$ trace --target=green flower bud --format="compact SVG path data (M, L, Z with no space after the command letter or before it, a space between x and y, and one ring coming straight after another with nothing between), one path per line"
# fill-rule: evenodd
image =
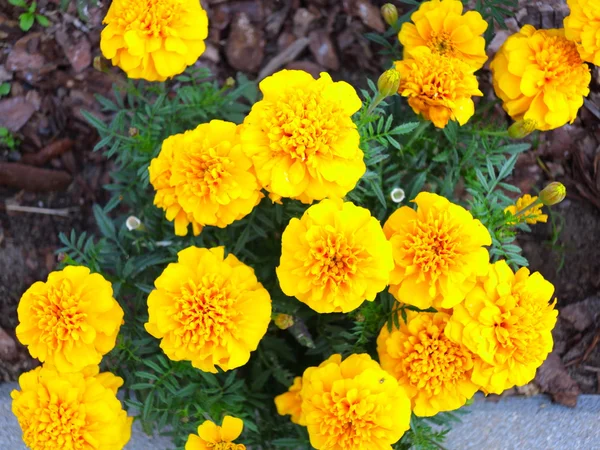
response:
M398 18L398 12L397 7L392 4L388 3L381 6L381 14L384 20L389 26L393 26L397 22Z
M378 90L380 95L385 98L386 97L396 94L398 91L400 83L400 75L398 71L394 69L389 69L384 72L379 78L377 84Z
M520 139L524 138L530 134L537 129L537 122L532 119L527 119L525 120L520 120L514 123L509 127L508 132L509 136L514 139Z
M565 199L566 195L566 187L562 183L558 182L552 182L545 187L539 194L539 198L544 205L551 206L559 203Z

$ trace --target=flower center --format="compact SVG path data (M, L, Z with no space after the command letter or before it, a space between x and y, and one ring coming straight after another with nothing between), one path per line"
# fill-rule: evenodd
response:
M334 392L323 394L324 407L326 408L326 413L322 417L322 422L320 425L321 434L327 437L327 443L321 448L340 448L347 449L364 448L363 444L369 441L376 426L376 417L379 407L368 402L366 398L350 400L347 395Z
M127 31L132 30L138 30L150 37L159 37L163 38L174 35L171 25L180 19L183 14L182 0L128 0L119 3L120 9L116 15L119 25Z
M79 311L79 297L73 294L73 287L71 281L65 279L57 286L49 286L48 290L42 294L34 294L35 302L32 308L32 312L38 321L38 327L43 331L39 338L51 348L55 349L62 346L62 341L72 340L78 340L84 326L87 315Z
M207 447L210 449L217 450L245 450L246 448L244 444L237 444L229 442L222 442L218 443L207 443Z
M546 36L542 48L535 52L533 58L535 62L545 74L545 83L553 84L558 87L567 87L575 82L574 76L579 77L583 62L577 49L576 44L561 36Z
M182 155L181 162L175 170L182 171L186 180L186 190L189 190L194 196L201 197L209 196L213 197L218 195L221 187L230 174L230 170L233 164L230 158L219 155L217 149L213 148L208 148L207 150L199 149Z
M434 52L444 56L448 56L452 57L456 55L455 47L453 42L449 33L445 31L438 32L440 33L432 32L427 46Z

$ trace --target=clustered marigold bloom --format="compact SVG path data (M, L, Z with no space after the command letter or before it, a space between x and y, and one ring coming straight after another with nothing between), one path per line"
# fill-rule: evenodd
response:
M301 394L302 384L302 377L295 377L294 381L287 392L275 397L274 401L279 415L289 415L291 416L290 420L294 423L304 426L306 426L306 420L302 411L302 398Z
M410 414L410 402L406 394L397 381L366 354L354 354L342 361L342 356L336 353L318 367L311 367L305 370L302 382L302 408L306 421L311 445L316 449L339 450L392 450L391 445L397 442L409 428Z
M59 449L64 450L89 449L122 450L130 439L132 418L127 416L116 396L117 390L123 383L122 379L110 373L100 373L97 366L75 373L59 373L52 367L43 366L19 376L20 391L12 391L12 411L17 418L23 434L23 441L31 450Z
M198 427L198 435L190 434L185 446L185 450L246 450L245 444L238 444L231 442L238 438L243 430L243 420L230 416L225 416L221 426L217 426L214 422L207 420Z
M439 128L444 128L450 120L456 121L462 126L474 115L475 107L472 96L482 96L477 79L473 73L473 69L460 60L433 53L427 47L421 47L411 52L412 58L395 62L396 69L400 74L401 80L398 94L408 98L408 103L416 114L421 114Z
M35 282L22 296L17 310L19 321L16 331L16 335L20 342L26 346L33 357L53 365L60 372L76 372L89 365L99 364L103 355L113 349L125 313L113 297L112 285L101 275L96 273L91 274L88 268L81 266L69 266L62 270L50 273L46 282Z
M536 30L532 25L526 25L517 33L509 37L500 49L491 64L494 88L497 95L503 102L503 108L515 120L534 120L538 130L546 131L557 128L575 120L579 108L583 105L584 97L588 95L591 76L589 68L582 60L578 52L576 44L565 37L564 30L551 29L545 30Z
M231 253L225 258L223 246L210 249L190 247L178 252L178 262L170 264L155 281L155 288L148 297L149 320L145 325L146 330L154 337L161 339L161 348L172 361L189 360L193 366L207 372L217 373L216 365L225 371L244 365L266 332L271 316L271 300L269 294L257 280L253 269L242 263Z
M361 108L361 102L354 88L345 82L333 82L328 74L323 72L317 81L308 73L298 70L283 70L259 82L259 86L263 96L262 100L254 104L244 123L241 137L245 153L251 156L258 178L263 187L271 193L271 198L276 200L282 197L292 198L308 203L328 197L342 198L354 187L366 170L362 152L359 147L359 134L351 116Z
M479 387L471 380L473 365L472 353L462 344L453 342L443 333L450 316L444 312L431 313L407 311L407 321L399 320L400 328L389 331L386 323L382 329L377 340L377 350L382 368L395 377L411 399L413 412L418 416L432 416L442 411L450 411L460 408L475 394Z
M282 236L282 253L280 263L276 270L281 288L286 295L294 296L317 312L323 313L352 311L366 300L373 301L377 293L384 290L389 280L389 274L394 266L391 247L387 241L380 224L366 209L338 199L326 199L306 210L301 219L291 219Z
M516 223L524 221L529 224L535 224L539 222L543 223L547 223L548 216L542 213L542 203L536 203L539 197L526 194L516 200L515 204L509 206L504 209L504 213L509 213L513 216L508 221ZM533 203L534 205L530 207Z
M113 0L103 22L106 26L101 33L100 47L103 55L126 72L129 78L141 78L151 81L163 81L183 72L187 66L194 64L206 48L204 41L208 35L208 22L207 15L198 0Z
M556 301L549 303L553 296L554 287L537 272L530 275L530 271L524 267L514 273L505 261L499 261L491 265L487 275L478 279L477 285L466 297L465 301L454 308L452 316L445 329L446 335L455 342L461 343L477 356L474 362L472 381L481 386L485 392L498 394L511 387L524 385L534 379L536 370L543 362L552 349L553 341L551 332L556 322L558 313L554 308Z
M209 123L201 124L195 129L171 136L164 141L159 155L150 165L150 179L156 191L155 204L166 210L168 220L175 220L175 230L177 235L185 235L188 223L192 223L194 234L199 234L203 225L213 225L223 228L249 214L262 198L259 185L252 169L252 162L244 153L240 144L238 126L230 122L214 120Z
M458 59L472 67L474 71L482 67L487 60L487 56L485 48L485 40L482 36L489 25L477 11L470 11L463 14L463 3L459 0L432 0L421 3L419 9L411 15L411 21L403 24L398 37L404 48L404 59L414 57L414 51L422 47L428 47L432 53Z
M482 246L491 245L491 237L488 231L480 221L473 218L470 212L440 196L432 193L422 192L413 200L417 205L417 211L407 206L397 209L385 223L383 230L392 245L395 267L390 276L390 293L398 300L425 310L430 307L441 308L451 308L462 301L475 284L476 275L484 275L488 267L489 257L488 251Z
M577 43L579 51L583 59L597 66L600 66L600 4L595 0L566 0L570 10L570 15L564 19L564 25L567 38Z

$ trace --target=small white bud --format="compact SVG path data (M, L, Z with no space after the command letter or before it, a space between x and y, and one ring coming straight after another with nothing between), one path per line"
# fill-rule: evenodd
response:
M143 225L142 223L137 217L133 216L129 216L126 220L125 224L126 224L127 229L130 231L134 230L143 229Z
M405 198L405 193L403 189L399 188L394 188L391 192L390 196L392 201L395 203L401 203Z

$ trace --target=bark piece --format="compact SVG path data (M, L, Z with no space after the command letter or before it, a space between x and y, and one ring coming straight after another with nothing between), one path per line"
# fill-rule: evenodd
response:
M535 380L543 392L550 394L555 402L574 408L577 404L577 400L580 393L580 389L577 383L571 378L559 356L555 353L551 353L542 366L538 369Z
M15 132L22 128L32 116L35 111L35 106L26 100L24 96L20 96L7 99L0 100L0 126L7 128L12 131Z
M309 35L309 47L317 62L322 66L328 69L334 70L338 70L340 65L339 59L329 35L325 30L314 30Z
M235 16L231 26L231 31L226 46L226 54L229 64L235 69L246 72L256 72L261 65L264 55L264 41L263 32L251 23L246 13L240 13Z
M65 190L71 182L72 178L67 172L63 171L50 170L30 166L19 163L0 163L0 185L37 192L58 191Z
M67 138L56 141L48 145L35 154L28 154L23 156L21 161L26 164L37 166L42 166L50 160L59 157L64 153L72 149L73 145L73 141Z

